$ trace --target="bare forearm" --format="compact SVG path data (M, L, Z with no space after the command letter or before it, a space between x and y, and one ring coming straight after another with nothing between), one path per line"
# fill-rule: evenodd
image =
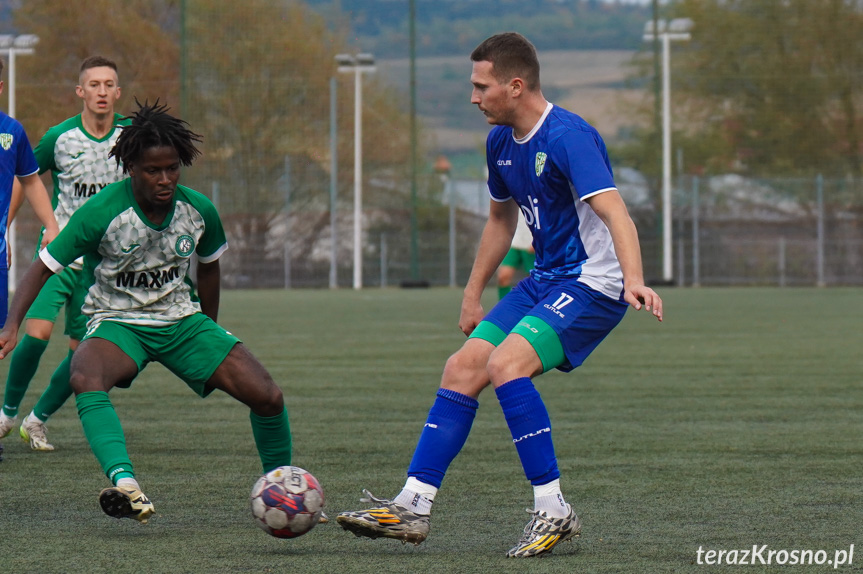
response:
M482 236L471 272L464 291L466 298L479 298L509 249L506 236L486 226Z
M645 306L661 322L663 317L662 300L655 292L644 284L640 247L636 228L624 204L617 191L610 191L589 198L588 203L609 229L623 276L624 284L624 300L638 310Z
M55 219L52 206L46 190L41 180L36 174L21 179L23 190L37 217L45 228L52 238L58 233L58 226Z
M8 317L0 335L0 359L4 358L16 347L18 330L25 315L44 284L53 273L41 260L37 259L31 265L25 273L18 285L11 303Z
M464 291L466 299L472 299L479 300L483 291L508 251L511 244L517 221L517 207L514 202L505 204L497 204L493 202L490 211L490 215L483 232L469 279Z
M21 183L17 178L13 178L13 183L8 220L11 223L15 218L24 200L24 195Z
M643 269L640 246L636 228L630 217L626 216L618 219L613 219L609 228L623 275L625 287L644 284Z

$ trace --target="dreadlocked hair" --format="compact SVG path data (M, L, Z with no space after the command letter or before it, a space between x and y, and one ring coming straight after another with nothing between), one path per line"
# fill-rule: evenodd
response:
M188 122L174 117L167 113L169 109L166 104L160 105L158 99L151 106L147 100L143 105L136 98L135 101L139 108L137 112L124 118L132 120L130 125L119 126L122 130L108 157L114 157L124 173L128 173L128 166L135 163L141 156L144 150L154 147L171 147L175 149L183 166L191 166L193 161L202 154L193 142L202 142L202 136L191 131Z

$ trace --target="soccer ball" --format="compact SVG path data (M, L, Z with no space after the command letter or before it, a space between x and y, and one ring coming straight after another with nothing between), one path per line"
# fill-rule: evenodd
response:
M267 533L278 538L292 538L300 536L311 530L318 523L324 507L324 493L316 478L306 470L293 466L283 466L270 471L259 478L253 487L250 498L251 511L256 524Z

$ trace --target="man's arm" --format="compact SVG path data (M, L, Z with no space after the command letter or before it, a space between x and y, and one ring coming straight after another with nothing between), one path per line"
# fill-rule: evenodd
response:
M13 180L12 192L10 202L8 221L11 224L24 201L24 193L20 182L16 176Z
M505 256L510 247L518 220L518 205L511 199L504 202L491 200L488 220L483 231L470 276L464 291L459 327L468 336L485 316L481 304L481 298L483 291Z
M0 359L4 358L13 350L17 343L18 329L32 303L47 280L53 273L39 257L28 268L15 290L15 294L11 303L7 320L0 335Z
M41 247L43 247L55 238L59 232L59 228L54 216L53 210L50 199L42 181L36 173L32 175L18 178L21 183L23 193L27 198L36 213L37 217L45 228L45 232L43 235Z
M643 306L662 322L662 300L654 291L644 285L640 247L636 228L619 193L614 189L590 197L586 201L609 229L624 278L624 300L638 310Z
M214 321L217 321L220 299L220 271L219 260L208 263L202 263L199 261L197 267L197 288L202 312Z

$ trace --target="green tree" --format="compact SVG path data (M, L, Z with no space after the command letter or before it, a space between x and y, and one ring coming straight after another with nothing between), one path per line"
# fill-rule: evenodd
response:
M241 267L228 272L250 277L256 274L262 250L274 264L280 264L287 248L295 266L312 265L311 259L329 257L329 227L330 117L330 78L338 78L338 125L339 191L344 260L350 261L351 189L353 174L353 75L336 73L335 54L362 51L345 44L346 35L329 29L325 20L301 2L251 0L241 3L225 0L186 0L184 103L189 107L185 117L204 135L204 155L191 176L199 188L207 191L217 183L220 209L233 239L232 250L241 255L232 259ZM374 74L363 74L363 158L365 225L369 230L375 218L386 217L385 209L403 208L409 189L409 138L408 117L401 102L401 93L379 82Z
M672 60L674 148L683 148L688 171L713 173L735 171L752 175L798 175L825 172L861 176L863 89L863 9L855 0L681 0L668 7L667 17L689 17L695 22L690 42L674 43ZM639 150L648 154L646 141L657 136L649 129L621 153L632 155ZM644 78L653 72L649 66L641 65L639 75ZM651 56L645 50L644 61Z
M169 0L89 0L86 4L48 0L29 0L14 11L16 29L41 37L33 55L20 58L17 92L17 114L33 140L37 140L48 128L81 111L81 103L75 92L81 61L92 55L101 55L117 62L123 95L116 110L121 113L134 110L134 98L153 100L157 98L178 105L178 55L174 25L178 16L177 2Z

